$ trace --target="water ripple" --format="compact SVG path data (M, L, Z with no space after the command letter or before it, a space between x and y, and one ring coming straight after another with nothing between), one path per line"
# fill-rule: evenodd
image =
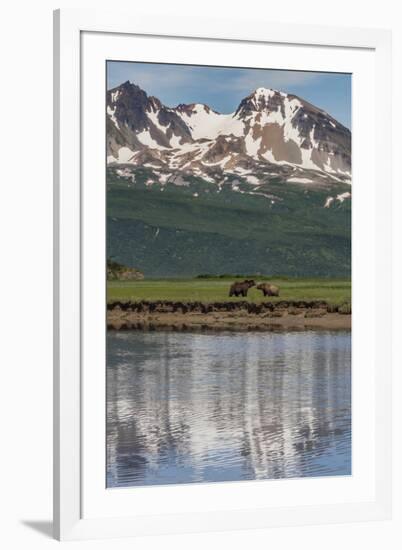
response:
M111 331L108 336L107 373L107 483L108 487L251 479L284 478L351 474L351 343L350 332L254 333L207 334L120 332Z

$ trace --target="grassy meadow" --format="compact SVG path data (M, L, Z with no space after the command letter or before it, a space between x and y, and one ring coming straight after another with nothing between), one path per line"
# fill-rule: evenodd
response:
M139 301L143 300L154 301L160 300L177 301L198 301L207 303L214 302L247 300L251 302L290 300L322 300L334 305L338 305L351 301L351 281L347 279L319 279L315 278L295 279L290 279L271 278L270 282L280 287L280 297L264 297L262 293L254 287L249 290L247 298L239 297L229 297L229 288L232 281L245 279L203 278L190 278L186 279L152 279L136 281L107 281L107 293L108 303L115 300L128 301Z

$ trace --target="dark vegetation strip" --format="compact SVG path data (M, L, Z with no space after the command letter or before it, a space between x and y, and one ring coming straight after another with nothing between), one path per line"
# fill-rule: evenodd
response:
M281 310L293 308L308 309L323 309L330 313L351 314L351 304L347 302L337 305L320 300L313 300L309 301L299 300L283 300L275 302L268 302L254 303L245 301L229 302L215 302L207 303L198 301L188 302L161 300L153 301L141 300L143 301L133 301L115 300L107 303L107 311L120 310L141 313L177 313L183 314L190 313L202 313L243 311L246 313L257 315L269 311Z

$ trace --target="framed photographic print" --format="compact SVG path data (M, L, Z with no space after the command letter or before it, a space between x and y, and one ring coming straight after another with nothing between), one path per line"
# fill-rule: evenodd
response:
M391 489L390 460L391 331L390 106L381 92L390 82L390 35L387 31L280 25L258 20L246 28L240 20L139 17L135 15L72 10L55 12L55 496L55 537L65 539L171 533L379 519L390 516Z

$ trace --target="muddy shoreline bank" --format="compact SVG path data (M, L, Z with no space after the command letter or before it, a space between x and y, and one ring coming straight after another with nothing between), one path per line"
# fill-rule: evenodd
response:
M111 330L138 330L151 331L155 330L202 331L258 331L283 330L307 330L311 329L334 330L346 330L351 328L351 316L350 307L346 305L335 306L323 301L290 301L282 300L275 302L268 302L255 303L243 301L205 303L197 302L147 301L130 302L114 301L107 304L107 328Z

